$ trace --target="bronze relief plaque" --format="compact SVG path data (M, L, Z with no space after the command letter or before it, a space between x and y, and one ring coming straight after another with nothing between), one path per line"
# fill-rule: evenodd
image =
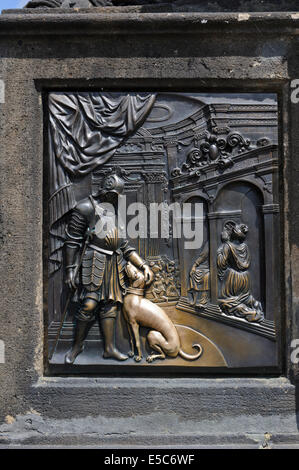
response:
M187 371L191 373L265 370L278 372L280 327L278 153L278 112L276 95L252 93L98 92L57 92L49 92L47 99L48 127L48 146L47 159L49 195L46 242L47 246L47 309L48 355L50 370L66 373L155 372Z

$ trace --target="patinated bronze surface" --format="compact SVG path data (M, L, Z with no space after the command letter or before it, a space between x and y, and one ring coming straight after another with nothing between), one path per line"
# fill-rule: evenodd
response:
M115 321L123 302L123 292L126 288L124 280L124 270L127 263L132 263L144 272L144 283L148 284L152 282L154 276L145 261L141 259L134 248L128 245L128 241L122 238L118 232L117 221L114 220L102 203L108 202L115 206L117 202L117 196L123 192L125 182L115 173L104 180L103 188L96 197L90 196L79 202L71 213L71 217L66 229L65 253L66 265L66 282L69 288L77 291L77 282L76 275L78 266L81 267L81 283L80 306L76 316L75 338L74 345L65 357L65 362L71 365L82 351L88 332L98 310L104 341L104 358L111 358L122 361L127 359L127 356L118 351L115 345ZM78 256L83 244L81 264ZM107 234L103 233L105 224L110 225L107 230Z
M235 369L275 366L277 359L277 323L279 319L279 275L274 264L273 254L279 255L278 233L279 229L277 100L276 95L154 92L51 92L48 96L49 136L49 271L48 294L49 325L48 329L50 366L66 372L93 372L114 366L120 368L178 368L182 370ZM191 243L184 227L189 224L195 241L200 221L201 239L197 245ZM150 209L160 205L158 229L154 229L154 217ZM120 196L125 196L125 206L121 206ZM187 205L189 212L180 210ZM180 214L173 209L176 203Z

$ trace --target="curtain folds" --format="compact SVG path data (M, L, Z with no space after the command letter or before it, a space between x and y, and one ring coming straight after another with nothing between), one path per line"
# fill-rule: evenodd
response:
M147 93L134 94L122 93L106 93L92 92L72 93L58 92L49 94L49 138L50 160L50 231L51 235L50 246L50 274L60 268L62 257L61 249L63 245L63 223L64 215L75 206L76 202L72 189L71 179L83 177L108 161L123 142L127 138L141 126L150 112L156 99L156 95Z

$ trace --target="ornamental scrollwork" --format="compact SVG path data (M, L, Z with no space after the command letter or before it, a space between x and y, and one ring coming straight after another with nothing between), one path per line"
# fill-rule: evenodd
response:
M196 144L189 152L187 156L186 162L182 165L181 169L175 168L172 172L172 176L177 176L186 173L197 172L200 176L201 170L214 164L218 170L222 171L234 165L233 156L237 154L241 154L247 151L251 148L251 144L250 139L245 138L239 133L235 131L231 131L227 136L222 136L220 137L213 133L207 131L201 136L197 136L195 140Z

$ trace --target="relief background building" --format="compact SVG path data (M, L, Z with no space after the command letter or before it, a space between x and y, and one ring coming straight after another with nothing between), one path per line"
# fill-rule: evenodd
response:
M292 81L298 78L298 8L294 2L269 2L261 8L256 2L163 2L86 2L79 0L71 9L68 2L31 2L25 10L4 12L0 17L0 76L5 85L5 102L0 105L1 177L1 261L0 338L5 344L5 363L0 364L0 418L0 444L39 445L110 445L115 446L160 445L269 447L298 446L297 411L297 364L291 361L292 341L298 338L298 219L299 204L296 179L298 144L298 104L292 101ZM179 271L171 299L158 299L175 322L200 332L220 354L222 361L206 360L208 347L204 345L203 365L192 363L188 368L180 358L176 369L168 358L163 364L108 363L95 357L94 347L101 339L95 326L89 336L91 352L86 361L79 355L77 366L66 369L63 358L72 337L72 323L66 323L56 355L49 361L49 350L57 334L63 302L63 272L50 266L48 253L56 253L57 222L64 214L62 205L47 206L70 182L74 191L68 210L98 186L112 166L123 170L127 195L135 202L136 193L142 202L204 201L208 254L204 265L206 298L203 306L191 306L189 274L200 252L189 253L171 240L140 241L137 251L151 263L163 263L169 270L173 260ZM54 189L57 179L52 136L51 121L60 120L48 104L63 97L98 96L107 92L134 95L146 92L156 95L156 109L117 149L108 162L89 173L84 181L76 175ZM245 242L251 256L248 269L252 282L250 294L262 305L253 307L265 315L260 323L246 319L232 313L234 306L221 313L222 283L219 253L239 223L248 225Z

